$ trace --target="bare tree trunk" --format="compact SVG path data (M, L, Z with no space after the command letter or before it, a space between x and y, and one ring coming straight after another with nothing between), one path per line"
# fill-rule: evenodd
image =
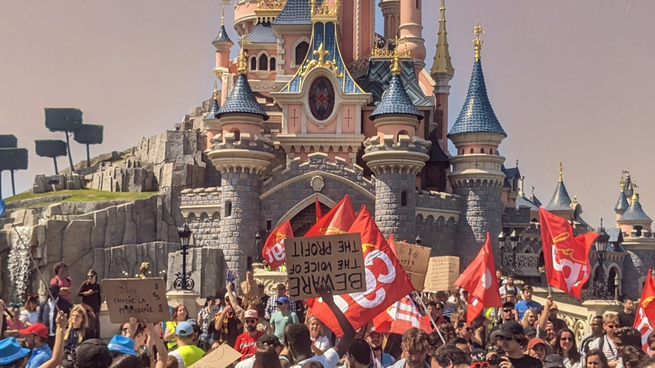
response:
M53 157L54 164L55 170L55 174L58 175L59 175L57 163L57 158L55 157Z
M68 154L71 171L71 172L75 172L75 168L74 168L72 156L71 152L69 136L69 132L66 132L66 139Z
M89 146L91 145L87 144L86 143L87 157L87 168L90 168L90 151Z
M12 191L13 196L17 195L16 194L15 187L14 173L14 170L10 170L11 174Z

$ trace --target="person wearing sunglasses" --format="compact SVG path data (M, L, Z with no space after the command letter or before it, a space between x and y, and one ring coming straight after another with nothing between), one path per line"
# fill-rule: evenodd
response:
M581 355L577 348L574 333L570 329L566 328L559 331L556 338L554 349L554 353L562 356L565 368L582 368L582 360Z
M94 316L90 320L89 326L95 330L95 335L100 337L100 325L99 320L100 312L100 308L102 304L102 299L100 285L97 281L98 276L96 270L90 269L87 273L87 279L81 284L77 295L82 298L82 303L88 305L93 311Z
M614 336L615 330L619 328L619 323L617 314L613 313L609 313L602 316L603 327L605 334L602 339L597 339L589 343L588 346L589 350L598 349L602 351L607 359L610 368L617 366L619 359L619 353L614 340Z
M496 343L498 347L502 348L501 362L498 364L498 368L542 368L542 363L540 360L525 354L522 347L527 345L527 340L523 328L517 321L509 321L502 324L497 331L493 332L491 336L491 341Z
M234 347L242 356L241 361L249 358L255 354L257 350L257 342L264 332L256 330L259 319L259 313L255 310L250 309L245 311L244 318L246 331L237 337Z

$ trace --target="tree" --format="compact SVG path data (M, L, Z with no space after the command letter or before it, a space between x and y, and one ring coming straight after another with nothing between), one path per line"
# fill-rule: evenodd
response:
M71 171L75 172L70 147L70 137L83 123L82 114L83 114L81 110L76 108L45 108L45 126L52 132L64 132L66 136L66 145ZM53 156L45 156L49 158Z
M0 134L0 148L17 148L17 139L14 135L6 134L8 135Z
M8 170L11 172L12 190L13 195L16 195L15 187L14 172L16 170L26 170L28 166L28 153L27 149L23 148L15 148L0 148L0 172ZM0 199L2 195L2 189L0 185Z
M53 158L55 169L56 176L59 174L57 164L57 157L66 156L67 154L67 145L65 141L59 140L35 140L36 148L36 152L38 156L42 157L46 157Z
M101 125L81 125L74 133L74 140L79 143L86 145L87 153L87 167L90 167L90 154L89 145L94 144L102 144L103 140L103 133L104 127Z

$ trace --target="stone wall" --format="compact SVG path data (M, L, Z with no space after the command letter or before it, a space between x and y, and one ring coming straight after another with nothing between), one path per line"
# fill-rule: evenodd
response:
M375 214L375 220L381 232L387 237L393 232L394 239L413 243L417 235L416 223L415 219L416 215L416 193L415 186L416 184L415 175L407 172L405 168L400 169L394 168L378 173L375 177L376 191Z
M456 242L455 244L457 224L452 216L446 220L443 216L439 216L436 220L431 216L425 219L421 216L417 216L416 220L418 232L421 238L421 245L430 247L432 249L431 256L442 256L454 254L456 247Z
M195 286L193 290L199 293L204 297L215 294L217 290L225 288L225 278L227 274L224 267L225 261L223 251L217 248L206 248L193 248L189 249L187 257L187 272L191 272L191 279L193 279ZM171 291L177 273L181 273L182 257L181 250L170 254L168 260L167 289ZM245 274L239 276L244 280Z

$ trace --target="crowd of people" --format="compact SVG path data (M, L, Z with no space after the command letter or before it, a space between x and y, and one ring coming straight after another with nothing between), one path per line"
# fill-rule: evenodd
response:
M101 330L115 328L101 325L99 316L102 295L96 272L90 269L76 294L65 263L55 265L55 276L50 283L46 300L40 303L37 295L28 296L23 305L0 303L0 314L4 315L0 345L0 368L50 368L59 367L82 368L188 368L225 343L241 354L241 359L233 364L237 368L279 367L328 368L340 367L445 368L628 368L655 367L655 360L642 351L642 335L632 327L634 320L634 303L626 298L618 311L610 311L593 319L590 334L582 337L578 346L575 334L558 315L558 307L549 295L544 306L532 299L533 290L530 285L517 285L511 277L503 278L498 274L503 304L501 308L488 308L468 324L466 317L468 296L464 290L415 295L417 305L425 305L425 329L409 328L402 334L381 333L370 323L356 331L335 303L330 288L320 287L320 296L333 313L343 333L339 339L317 318L309 313L306 301L290 301L285 284L278 284L274 295L265 295L262 285L247 294L237 295L233 282L227 282L225 288L206 298L197 315L191 315L187 306L182 304L172 307L169 321L149 321L130 318L107 343L99 338ZM655 333L647 338L650 349L655 352ZM74 295L78 296L81 304L73 304ZM245 281L252 281L252 274L248 273Z

